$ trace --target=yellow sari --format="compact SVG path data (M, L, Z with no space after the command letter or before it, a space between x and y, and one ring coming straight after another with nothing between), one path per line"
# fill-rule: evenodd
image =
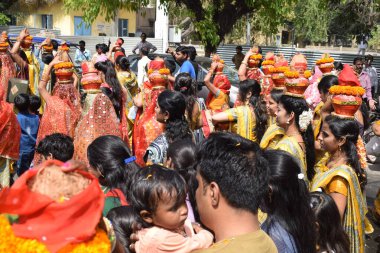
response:
M29 63L28 69L29 71L29 86L31 91L33 95L39 95L38 88L39 81L40 75L40 66L38 61L36 57L30 49L24 49L24 51L28 59Z
M309 181L307 177L307 170L306 155L297 141L294 137L292 137L284 135L274 148L274 149L286 151L292 155L297 159L298 159L301 170L301 171L304 175L304 179L308 186L310 182Z
M284 129L280 127L275 123L274 124L270 124L263 136L260 143L260 147L263 149L274 149L277 144L285 134Z
M348 184L347 195L347 204L344 216L343 228L349 237L350 241L350 253L364 253L365 237L365 222L366 204L360 186L359 181L353 169L347 165L341 165L330 169L326 166L319 163L319 167L310 187L311 191L317 191L319 187L326 191L331 181L336 177L340 177L346 180Z
M236 133L243 137L253 141L257 143L257 138L255 130L256 126L256 119L254 115L253 108L248 105L244 105L246 106L237 106L239 107L229 109L225 111L228 116L228 120L231 121L236 121L236 128L234 127L232 128L236 129Z

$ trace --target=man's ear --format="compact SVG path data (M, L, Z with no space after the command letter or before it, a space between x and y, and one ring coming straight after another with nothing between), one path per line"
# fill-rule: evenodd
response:
M221 194L219 186L215 182L211 182L209 186L210 192L211 203L213 207L217 207L219 204L221 196Z
M146 222L150 224L153 222L152 216L150 212L146 210L142 210L141 212L140 210L140 217Z

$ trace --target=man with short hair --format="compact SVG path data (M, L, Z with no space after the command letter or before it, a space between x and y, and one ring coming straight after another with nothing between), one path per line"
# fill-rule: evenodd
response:
M263 198L268 192L268 165L266 161L262 156L258 144L235 134L229 133L212 133L207 140L202 143L197 153L197 175L198 187L196 191L196 201L201 221L208 228L214 232L215 238L215 244L207 249L196 251L200 253L250 253L254 252L267 253L276 253L277 249L271 238L264 232L260 228L260 224L258 220L258 209Z
M85 41L81 40L80 42L79 40L79 49L76 49L75 55L74 62L76 66L81 66L81 63L84 61L89 61L91 58L91 54L89 50L85 48Z
M358 75L361 86L366 90L365 94L363 95L363 99L367 102L371 110L375 110L376 109L375 102L372 97L371 86L371 82L368 73L363 70L363 59L360 57L355 57L353 63L353 67L356 72Z
M146 48L144 47L140 49L139 53L141 58L138 62L138 71L137 78L138 84L140 88L141 89L145 81L148 81L147 67L151 60L148 57L149 50Z
M236 54L233 56L232 61L235 65L235 68L238 70L240 66L242 61L243 61L245 56L242 52L242 46L237 46L236 49Z
M180 73L185 73L183 72L189 73L192 78L195 79L196 77L195 70L192 63L190 61L190 53L188 49L188 47L183 46L179 46L176 50L175 54L175 58L177 62L181 65L179 72Z
M140 50L138 51L140 52L142 48L146 48L148 51L148 53L152 53L156 51L157 49L154 45L147 41L146 42L147 35L144 33L142 33L140 37L141 39L141 40L135 47L132 51L133 54L136 54L136 49Z
M365 58L365 67L364 71L367 72L370 78L371 84L372 95L374 98L375 94L378 94L378 82L377 71L375 67L373 66L372 65L374 59L372 55L367 55Z
M64 134L60 133L53 133L55 134L48 135L43 139L39 142L36 151L36 153L41 155L43 158L43 160L49 160L53 159L58 160L64 162L71 160L73 156L74 152L74 146L72 138Z

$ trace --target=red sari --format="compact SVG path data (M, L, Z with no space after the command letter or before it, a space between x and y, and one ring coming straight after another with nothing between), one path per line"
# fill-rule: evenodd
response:
M59 81L55 86L53 90L52 95L46 101L46 106L45 111L41 119L36 144L38 145L39 142L48 135L55 133L61 133L69 136L73 139L75 128L78 123L81 113L80 96L78 90L74 87L72 83L63 83ZM34 164L37 165L41 160L41 156L37 154L35 155Z
M1 52L0 50L0 61L2 65L0 73L0 87L4 92L0 99L5 101L8 93L8 83L10 79L16 77L16 69L12 59L10 55L6 52Z
M164 67L164 61L155 60L150 62L149 69L155 72L149 75L150 81L144 82L143 93L143 107L138 110L136 119L135 121L133 137L133 147L134 153L136 157L136 162L141 166L145 165L143 158L148 147L164 130L164 124L160 123L156 120L156 114L155 109L158 97L159 94L166 89L168 82L163 76L157 72Z

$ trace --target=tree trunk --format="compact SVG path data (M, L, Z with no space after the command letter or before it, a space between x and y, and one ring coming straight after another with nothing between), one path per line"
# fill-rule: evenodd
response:
M206 43L205 48L204 46L205 50L205 57L210 57L212 53L215 53L217 49L217 47L216 46L212 46L211 43Z

